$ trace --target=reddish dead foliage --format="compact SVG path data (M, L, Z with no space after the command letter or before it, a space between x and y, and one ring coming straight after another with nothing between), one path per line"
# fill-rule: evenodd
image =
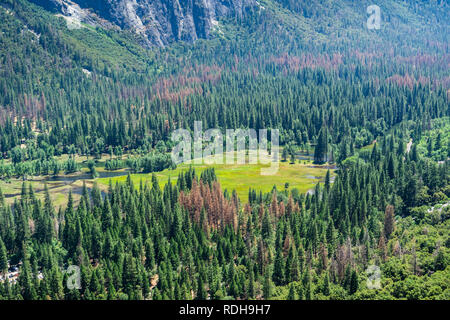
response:
M331 56L327 54L321 55L304 54L300 56L291 56L285 53L279 57L273 57L269 60L276 64L285 68L285 71L294 72L301 70L299 69L309 68L313 69L318 68L323 68L329 70L336 69L342 62L342 54L334 54Z
M420 83L420 84L424 85L429 83L430 79L427 77L420 76L416 79L408 74L407 74L403 76L396 74L386 79L386 82L391 82L396 84L400 86L408 86L411 90L413 86Z
M190 67L184 67L182 74L172 77L159 79L152 88L154 94L154 98L175 102L176 101L184 100L187 96L195 94L202 94L203 90L200 83L208 82L215 83L220 79L222 68L216 66L212 66L200 65L202 66Z
M179 198L181 206L188 210L192 219L197 223L201 223L201 216L202 210L205 210L206 216L206 225L203 225L204 228L221 229L227 225L232 225L236 229L237 218L236 214L237 210L236 204L231 200L227 200L224 196L219 183L214 181L210 187L208 184L203 184L202 180L198 183L194 180L190 193L181 192Z

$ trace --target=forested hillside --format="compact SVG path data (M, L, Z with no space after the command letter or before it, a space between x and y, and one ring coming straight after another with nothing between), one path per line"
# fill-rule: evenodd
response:
M447 1L378 1L382 16L380 30L369 30L366 25L368 1L306 1L260 0L241 14L216 17L217 22L207 35L188 38L169 36L157 45L147 36L80 2L104 21L80 20L74 29L64 11L47 11L44 1L0 0L0 299L446 299L450 299L449 164L450 137L448 133L450 110L449 6ZM240 199L233 189L224 190L213 167L200 172L191 168L161 187L155 176L137 186L129 175L125 183L101 184L97 170L108 177L173 170L171 133L179 127L194 131L194 121L202 121L203 128L228 128L279 129L284 162L299 163L298 153L306 154L305 167L333 168L316 187L305 194L288 184L267 194L248 182L248 199ZM72 192L54 192L45 182L79 175L84 186ZM81 267L81 289L68 289L66 268L72 264ZM372 265L381 269L381 288L367 288L367 270Z

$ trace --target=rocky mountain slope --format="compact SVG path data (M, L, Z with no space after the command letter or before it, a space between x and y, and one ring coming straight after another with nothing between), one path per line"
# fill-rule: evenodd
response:
M142 36L146 45L164 46L175 41L194 41L200 38L209 38L211 32L217 24L217 19L223 17L240 17L248 10L257 5L257 1L253 0L133 0L100 0L96 1L80 0L34 0L31 1L65 17L74 29L81 23L106 27L115 27L132 31Z

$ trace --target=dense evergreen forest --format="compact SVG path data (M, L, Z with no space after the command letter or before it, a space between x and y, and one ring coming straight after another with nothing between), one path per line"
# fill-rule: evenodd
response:
M329 1L298 1L268 0L242 17L223 19L212 38L151 49L141 47L139 36L131 32L83 25L82 29L69 30L64 19L24 0L0 0L0 181L23 180L22 193L9 202L0 189L0 299L293 299L450 299L450 160L449 7L447 1L378 1L386 7L382 30L372 31L364 28L366 2L343 0L341 10ZM104 170L128 169L133 173L152 173L175 167L170 156L172 131L178 128L194 129L194 121L202 121L204 128L279 129L284 161L298 150L312 151L315 164L336 164L336 177L329 174L307 195L294 188L263 193L249 185L248 199L240 199L233 190L223 190L213 168L199 173L193 168L180 174L176 182L160 187L156 178L136 186L129 175L126 183L111 183L106 193L94 183L92 188L84 186L79 201L70 193L62 206L54 205L46 184L42 201L27 181L36 176L74 174L85 164L95 179L97 161L107 154ZM68 289L66 269L73 264L81 268L81 289ZM368 267L380 267L381 284L379 289L368 288Z

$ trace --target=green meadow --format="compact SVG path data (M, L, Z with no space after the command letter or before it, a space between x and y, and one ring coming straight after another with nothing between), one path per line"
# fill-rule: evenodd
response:
M284 191L286 183L288 183L288 190L298 189L300 193L304 193L313 188L319 182L324 180L328 166L313 165L312 161L302 160L293 164L288 161L279 163L278 170L272 175L262 175L262 169L267 169L270 165L245 163L238 164L235 157L235 164L195 164L191 162L178 165L174 170L168 169L155 173L161 188L171 179L172 184L176 184L179 173L188 170L190 166L196 170L198 177L206 168L213 167L223 190L227 189L230 193L235 189L242 203L248 202L248 192L249 188L265 193L271 191L274 186L280 191ZM78 173L67 175L68 181L53 181L44 177L30 177L25 182L27 186L31 185L38 199L44 200L44 185L46 180L54 206L65 206L71 189L75 201L79 201L83 180L90 189L96 181L101 190L107 191L110 179L114 185L117 182L124 182L127 178L126 174L115 177L110 177L91 179L84 179L78 176L82 174L87 174L88 170L83 164L85 158L79 157L77 161L82 168ZM8 182L0 180L0 188L6 197L7 203L11 203L21 194L23 179L13 178ZM131 174L132 181L137 187L141 182L151 181L152 173L146 174ZM100 160L97 164L98 173L106 172L103 166L104 162ZM330 170L333 178L335 170Z
M249 188L264 192L270 192L275 184L277 190L285 190L285 184L289 183L289 189L297 188L302 194L315 186L319 181L323 181L327 171L327 167L314 165L309 161L301 161L301 163L290 164L289 162L279 162L279 167L277 172L273 175L261 175L261 169L269 165L255 164L181 164L174 170L167 169L161 172L155 173L160 186L163 187L170 179L172 183L176 183L177 179L179 173L188 170L191 165L199 176L205 168L214 167L217 176L223 190L227 189L230 192L235 189L239 197L242 202L247 202ZM143 183L151 180L152 174L131 174L131 178L136 187L142 179ZM122 182L126 180L128 176L121 176L112 178L100 178L95 180L101 185L107 186L110 179L114 185L116 181ZM334 170L331 170L332 176Z

